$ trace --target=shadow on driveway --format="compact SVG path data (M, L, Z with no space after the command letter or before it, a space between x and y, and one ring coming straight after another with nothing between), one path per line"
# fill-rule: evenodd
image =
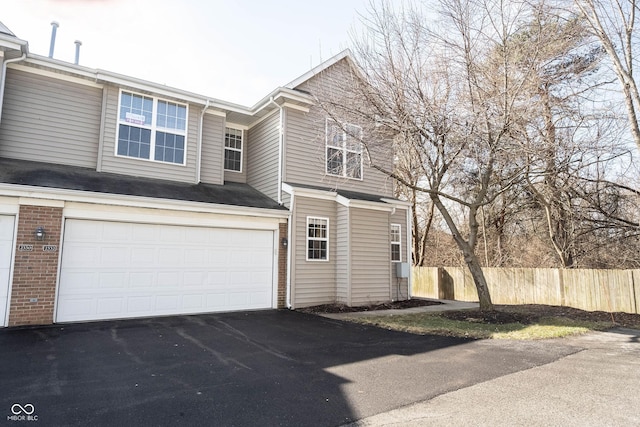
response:
M31 403L40 425L168 425L172 424L236 426L251 425L339 425L517 371L544 364L576 351L575 347L517 343L499 345L489 342L430 336L418 336L288 311L262 311L91 323L0 331L0 376L2 383L0 394L0 419L5 423Z

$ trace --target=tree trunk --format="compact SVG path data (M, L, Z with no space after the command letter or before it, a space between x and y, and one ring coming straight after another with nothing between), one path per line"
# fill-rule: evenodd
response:
M487 283L478 258L473 253L465 254L464 259L471 274L478 294L479 302L481 311L492 311L494 308Z
M447 224L458 247L462 251L465 262L472 276L478 295L481 311L493 311L494 307L490 295L489 289L479 261L474 252L473 246L463 238L453 219L447 209L438 196L431 194L431 199L433 203L438 209ZM475 227L469 227L472 229Z

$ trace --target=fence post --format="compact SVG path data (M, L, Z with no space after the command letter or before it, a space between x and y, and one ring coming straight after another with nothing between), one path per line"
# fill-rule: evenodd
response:
M640 314L640 312L637 304L636 287L635 288L634 272L633 270L629 270L631 289L631 296L633 307L633 312L637 314Z
M563 273L562 269L558 268L556 270L558 274L558 287L559 285L560 296L561 306L566 306L566 301L564 283Z

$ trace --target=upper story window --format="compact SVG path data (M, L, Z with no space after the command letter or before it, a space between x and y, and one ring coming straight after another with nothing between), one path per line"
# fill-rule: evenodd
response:
M328 261L329 227L329 221L327 218L307 217L307 261Z
M225 140L224 163L224 168L225 170L241 172L242 170L243 137L243 130L226 127L225 130Z
M391 262L402 262L401 255L401 225L397 224L391 224Z
M167 101L152 97L122 91L120 94L117 145L117 155L185 165L185 158L187 115L187 105Z
M331 119L327 119L326 126L326 173L330 175L358 179L362 179L362 128L358 126L350 124L341 125Z

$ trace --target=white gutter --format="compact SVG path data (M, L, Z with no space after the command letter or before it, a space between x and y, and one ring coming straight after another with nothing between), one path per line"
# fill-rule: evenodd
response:
M271 97L269 102L275 104L278 109L279 107L279 136L278 159L278 173L277 200L278 204L282 205L282 189L283 167L283 153L284 135L283 112L283 108Z
M2 74L0 77L0 122L2 117L2 112L4 97L5 84L6 78L7 64L24 60L28 56L24 52L20 57L16 58L10 59L3 61L2 68Z
M201 112L200 116L199 127L199 131L197 144L198 144L197 150L196 169L196 184L200 183L201 179L201 165L202 151L203 129L203 118L207 109L208 109L210 103L209 99L207 99L204 107Z

